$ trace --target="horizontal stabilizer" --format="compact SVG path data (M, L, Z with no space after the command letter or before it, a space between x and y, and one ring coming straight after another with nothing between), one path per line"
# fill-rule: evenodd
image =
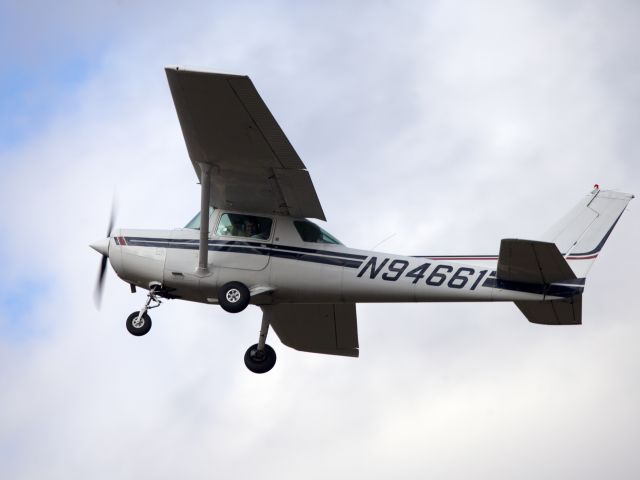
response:
M578 325L582 323L581 317L582 295L577 295L565 300L541 301L518 301L514 302L519 309L527 318L530 322L539 324L552 325Z
M510 239L503 239L501 243L497 269L497 278L500 280L544 285L576 278L575 274L554 243L530 240Z
M355 304L282 304L261 306L264 318L268 320L283 344L300 351L355 357L359 357L358 342L357 321Z

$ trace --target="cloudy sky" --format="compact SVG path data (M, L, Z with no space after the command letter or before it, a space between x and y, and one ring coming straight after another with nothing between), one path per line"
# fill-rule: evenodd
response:
M246 348L257 340L261 312L255 306L236 316L210 306L168 301L154 313L154 328L148 336L135 339L124 330L124 319L145 300L109 273L101 312L95 310L91 298L100 257L86 245L104 235L113 196L118 202L118 227L181 227L199 207L199 190L184 145L163 70L170 63L249 75L310 171L328 219L327 229L349 246L367 249L399 231L378 248L405 254L492 254L503 237L536 238L594 185L640 193L640 55L640 3L632 1L504 1L168 2L119 0L111 2L4 2L0 3L0 434L0 470L5 479L167 478L398 478L637 478L640 474L640 318L635 274L640 270L638 214L634 203L619 223L588 279L581 327L548 327L529 324L512 304L359 305L360 359L330 357L292 352L270 335L279 360L273 371L260 377L247 371L241 359Z

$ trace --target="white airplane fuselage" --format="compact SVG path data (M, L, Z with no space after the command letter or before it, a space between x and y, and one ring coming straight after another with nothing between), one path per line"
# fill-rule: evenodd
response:
M285 216L255 214L273 219L273 225L268 239L216 235L216 225L224 211L215 210L210 221L208 272L197 271L200 230L190 228L167 230L117 230L109 240L108 257L117 275L129 284L148 289L151 284L161 284L166 296L204 303L218 303L217 294L219 286L235 281L245 284L251 292L251 303L258 305L285 303L323 303L488 301L549 300L565 298L582 292L584 282L553 284L544 288L512 284L496 279L497 256L435 256L415 257L353 249L337 244L304 242L292 223L298 219Z

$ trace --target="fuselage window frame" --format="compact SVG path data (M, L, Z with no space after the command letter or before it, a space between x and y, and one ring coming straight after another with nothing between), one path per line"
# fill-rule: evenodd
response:
M187 224L183 229L200 230L201 222L200 216L201 212L199 210L194 216ZM211 231L212 220L214 219L214 215L216 210L213 206L209 206L209 221L210 229Z
M307 220L294 220L293 223L296 230L301 240L306 243L311 243L327 245L344 245L339 240L316 224Z
M242 213L236 213L223 210L220 214L212 235L221 238L232 238L243 239L252 241L269 242L273 236L274 226L274 218L267 216L253 215ZM249 235L245 234L246 230L251 222L256 229L256 233ZM221 232L221 228L230 229L229 233ZM223 225L225 220L230 223ZM267 231L268 235L264 236Z

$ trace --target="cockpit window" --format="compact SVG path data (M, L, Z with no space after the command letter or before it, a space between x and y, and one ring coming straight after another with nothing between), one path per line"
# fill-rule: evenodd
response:
M312 222L306 221L294 221L294 225L300 236L304 242L322 243L342 245L342 243L327 232Z
M201 212L199 211L193 218L184 228L190 229L194 229L198 230L200 229L201 221ZM209 214L210 220L214 211L214 207L210 206L209 209Z
M224 236L245 237L264 240L269 239L272 225L272 219L264 217L260 217L248 215L226 213L221 216L216 233L219 236Z

